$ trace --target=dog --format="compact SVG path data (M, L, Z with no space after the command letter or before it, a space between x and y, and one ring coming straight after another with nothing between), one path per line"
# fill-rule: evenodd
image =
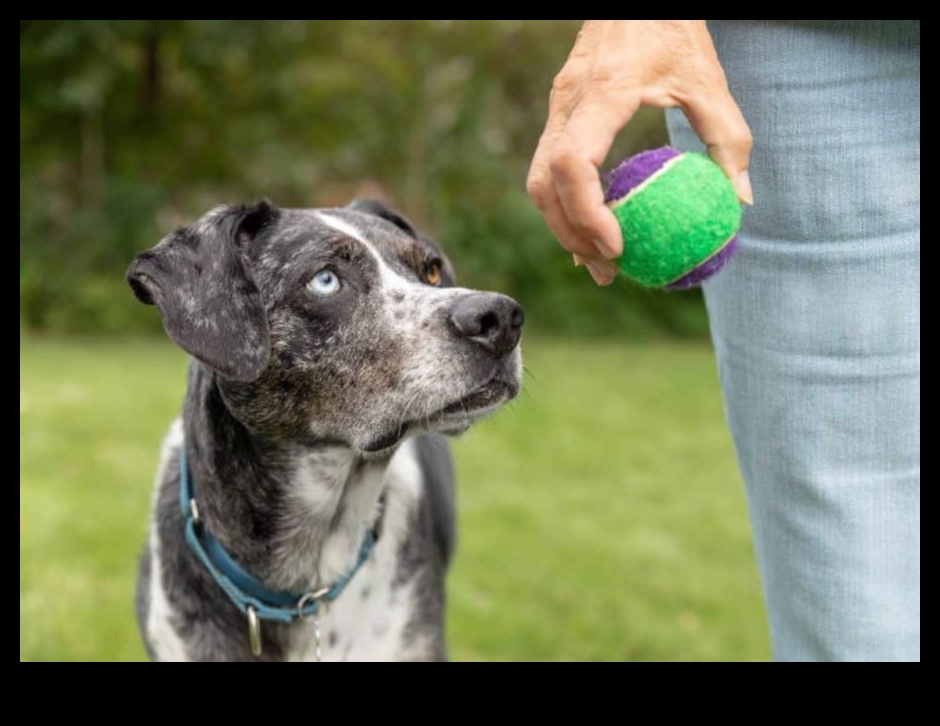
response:
M458 435L514 398L521 385L522 306L507 296L455 287L453 268L436 243L383 203L367 200L331 209L282 209L268 202L216 208L136 257L126 275L135 297L158 308L167 334L192 357L182 412L163 443L148 541L140 563L136 601L138 621L148 653L155 660L333 661L338 660L445 660L447 655L444 624L445 576L455 543L454 472L447 436Z

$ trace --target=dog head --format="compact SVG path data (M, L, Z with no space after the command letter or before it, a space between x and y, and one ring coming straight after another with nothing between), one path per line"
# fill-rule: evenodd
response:
M453 268L434 242L417 232L404 218L376 201L360 201L341 209L287 210L262 202L249 207L223 207L210 211L194 225L177 231L134 259L126 278L139 301L158 306L167 334L185 350L218 373L218 386L228 407L247 428L263 435L343 443L366 453L387 450L410 433L428 429L458 434L514 397L520 388L522 307L504 295L454 287Z

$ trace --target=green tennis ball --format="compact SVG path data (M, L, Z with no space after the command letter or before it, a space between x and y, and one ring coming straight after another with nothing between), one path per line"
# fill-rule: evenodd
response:
M609 174L605 201L618 220L623 234L624 252L617 262L625 275L648 288L685 289L699 284L716 273L736 251L738 244L736 235L741 223L742 213L734 188L720 168L705 155L689 152L684 153L670 147L664 147L635 155L624 161Z

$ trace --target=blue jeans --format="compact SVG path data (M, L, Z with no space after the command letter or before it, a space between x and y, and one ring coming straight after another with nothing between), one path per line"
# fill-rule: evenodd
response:
M708 21L732 91L755 135L751 172L756 204L746 212L738 255L704 287L729 422L745 483L777 660L920 660L920 21L857 21ZM702 150L681 112L670 111L668 118L674 145Z

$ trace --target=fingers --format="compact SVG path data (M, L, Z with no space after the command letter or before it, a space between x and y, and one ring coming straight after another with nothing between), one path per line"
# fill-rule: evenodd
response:
M753 146L753 137L746 121L726 86L711 94L694 97L683 106L692 127L706 145L710 156L724 171L731 181L737 193L739 200L747 204L753 204L754 200L748 172L750 154Z
M546 223L561 245L566 251L584 258L593 258L598 256L597 250L590 240L582 236L573 226L567 218L548 168L548 152L540 149L535 156L527 185L527 192L541 212Z
M564 249L571 253L589 258L599 256L590 239L583 238L567 220L551 175L550 165L553 149L558 138L564 129L580 94L578 79L584 74L579 62L570 62L555 80L551 93L548 118L530 167L526 186L528 194L541 212L547 224Z
M603 285L610 284L618 272L618 266L608 261L619 255L622 250L619 228L612 214L603 204L603 193L596 165L585 171L593 190L585 194L576 179L586 177L576 160L572 174L567 173L569 166L559 154L559 138L570 136L566 132L571 116L581 103L591 62L584 49L597 29L593 23L586 23L564 68L555 79L549 103L549 116L531 165L527 181L527 192L541 212L547 224L563 248L575 256L575 264L583 263L596 283ZM554 172L557 164L564 178L560 183ZM576 139L568 145L578 149L579 143ZM608 148L612 141L614 132L609 133ZM601 153L601 164L607 149Z
M591 251L584 256L613 260L622 253L623 245L619 226L612 212L605 206L603 190L597 168L578 153L568 150L555 153L551 162L552 177L566 224L582 239L591 240Z
M599 284L608 284L617 273L617 266L607 262L621 256L623 249L622 236L616 218L606 206L598 166L603 163L617 132L633 115L640 104L633 99L616 103L611 100L596 97L581 99L566 120L559 114L550 118L535 155L527 184L528 193L542 212L547 224L565 249L589 262L588 269Z
M597 285L609 285L615 278L619 269L617 265L601 256L595 243L572 224L559 197L558 190L549 171L542 166L548 153L537 152L527 185L528 193L540 210L549 228L559 241L562 247L574 255L575 265L584 265ZM613 221L621 251L623 242L619 242L620 232L615 218L603 205L603 195L601 192L601 205ZM598 177L595 184L600 191L600 181Z
M602 258L609 260L618 258L623 252L622 234L615 217L605 204L603 189L598 168L604 162L617 133L632 118L639 106L638 100L632 97L616 98L598 95L583 97L556 142L549 164L552 179L567 220L580 237L592 240Z
M623 245L619 226L613 214L605 205L601 182L597 168L577 152L572 150L562 150L554 154L550 166L556 193L564 214L565 223L582 239L592 240L591 251L584 256L591 257L601 257L612 261L622 253Z

